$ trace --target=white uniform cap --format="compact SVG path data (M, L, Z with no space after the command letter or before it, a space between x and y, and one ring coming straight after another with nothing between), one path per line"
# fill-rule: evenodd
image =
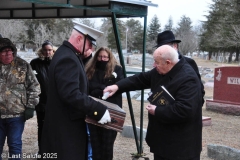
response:
M93 28L87 26L78 22L74 21L73 20L74 25L74 29L84 35L90 40L93 45L96 45L96 39L103 35L103 32L100 31Z

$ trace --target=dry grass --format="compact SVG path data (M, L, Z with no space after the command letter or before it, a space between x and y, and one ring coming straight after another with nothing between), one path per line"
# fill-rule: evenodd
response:
M238 149L240 149L240 117L236 116L226 115L208 111L206 111L205 105L202 111L204 116L208 116L212 118L212 125L210 126L203 127L203 141L202 139L203 150L201 156L201 160L211 160L207 156L207 144L219 144L224 145ZM114 160L131 160L131 153L136 153L137 151L135 141L135 139L127 138L124 137L119 133L115 142L114 153ZM23 135L23 152L25 153L34 154L38 151L37 146L37 127L36 116L26 122L25 129ZM133 108L135 119L136 125L140 127L140 102L132 99ZM204 60L199 59L195 58L198 65L205 67L213 68L218 67L224 65L219 63L211 62ZM128 107L127 99L124 99L123 108L127 114L126 120L124 125L132 125ZM149 151L149 147L147 146L145 141L143 141L143 151L146 155L151 160L153 159L153 155ZM211 98L213 94L213 88L209 87L205 87L206 95L207 98ZM144 128L147 128L147 113L144 108L144 119L143 117L144 125L143 123ZM4 150L5 154L7 152L7 148L5 144ZM209 80L202 78L205 82Z
M240 150L240 117L238 116L226 115L213 112L206 110L205 103L202 110L203 116L211 117L212 121L212 125L203 127L202 146L203 146L201 156L201 160L211 160L207 155L207 144L216 144L223 145L235 148ZM131 153L136 153L137 151L135 141L134 139L125 138L119 133L117 139L115 143L114 154L114 160L120 160L131 159ZM213 69L217 67L225 66L230 65L235 65L233 64L225 64L203 60L198 58L194 58L196 62L199 66L206 67ZM133 108L135 119L136 125L140 127L140 102L132 99ZM123 108L127 114L126 120L124 125L132 125L128 107L128 103L125 99ZM213 95L213 87L205 87L205 99L212 99ZM143 145L143 150L147 157L151 160L153 159L153 155L149 152L149 148L144 140ZM145 129L147 126L147 113L144 108L144 123L143 125ZM201 78L207 83L209 79L205 78Z
M217 144L224 145L238 149L240 149L240 117L238 116L234 116L221 114L209 111L207 111L205 105L204 106L202 111L203 115L203 116L207 116L212 118L212 125L203 127L203 131L202 142L203 149L201 155L201 160L211 160L207 155L207 145L210 144ZM114 154L114 160L120 160L131 159L131 153L136 153L137 151L135 141L134 139L126 138L124 137L120 134L119 133L117 139L115 143ZM136 125L139 126L140 122L140 102L135 100L132 100L133 107ZM124 107L123 107L127 114L125 125L131 125L131 121L126 100L124 100ZM153 155L149 151L149 149L144 140L143 145L143 150L151 160L153 159ZM143 125L145 129L147 125L147 113L144 109L144 123ZM206 88L206 91L211 90L213 89L209 88L211 89Z

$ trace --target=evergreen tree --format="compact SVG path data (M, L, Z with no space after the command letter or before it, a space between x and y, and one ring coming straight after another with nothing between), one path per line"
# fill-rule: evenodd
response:
M172 31L173 29L173 21L171 16L170 16L167 23L164 27L164 31L168 30Z
M154 40L156 40L157 36L156 36L160 31L161 33L161 25L157 16L155 15L154 15L148 27L147 32L148 41L150 41L150 42Z
M108 43L108 47L113 50L117 49L116 42L116 37L115 37L113 28L112 26L108 28L107 37ZM126 28L125 27L123 21L122 21L119 19L116 20L116 22L118 27L119 33L119 37L120 35L119 39L122 40L123 40L124 35L123 34ZM123 44L123 41L120 43Z
M97 45L101 47L102 46L108 46L108 31L111 26L112 28L112 25L111 18L103 18L102 20L101 18L102 24L100 27L100 29L103 33L103 35L98 39L97 44Z
M142 26L140 21L138 20L132 19L130 19L126 21L126 27L128 28L127 35L127 43L128 51L139 50L142 54L143 36L143 26Z
M153 53L154 47L156 44L157 36L159 32L160 34L161 30L161 25L157 16L155 15L154 15L147 29L147 40L146 45L147 43L147 48L146 48L148 53Z
M239 6L240 6L239 0L213 0L214 3L210 5L210 9L209 14L210 15L206 16L208 20L204 23L204 31L201 37L200 45L200 49L204 51L207 51L216 55L216 57L218 53L225 54L230 53L229 62L231 62L232 56L231 58L232 53L236 52L236 57L235 61L238 61L240 47L240 20L239 22L240 14ZM211 53L209 57L210 59L211 55Z

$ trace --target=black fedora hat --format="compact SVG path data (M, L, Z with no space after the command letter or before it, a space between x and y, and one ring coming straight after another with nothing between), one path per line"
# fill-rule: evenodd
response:
M157 45L154 47L159 47L165 44L170 43L174 43L172 42L179 43L181 42L181 40L176 40L174 35L172 31L168 30L167 30L165 31L164 31L158 34L157 41Z

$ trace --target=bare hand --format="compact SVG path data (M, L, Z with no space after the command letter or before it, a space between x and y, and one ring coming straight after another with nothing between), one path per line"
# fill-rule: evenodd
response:
M109 95L107 96L111 97L118 89L118 86L116 85L110 85L112 86L108 86L103 90L103 94L107 92L109 92Z
M155 111L156 107L157 106L149 104L146 108L150 114L155 115Z

